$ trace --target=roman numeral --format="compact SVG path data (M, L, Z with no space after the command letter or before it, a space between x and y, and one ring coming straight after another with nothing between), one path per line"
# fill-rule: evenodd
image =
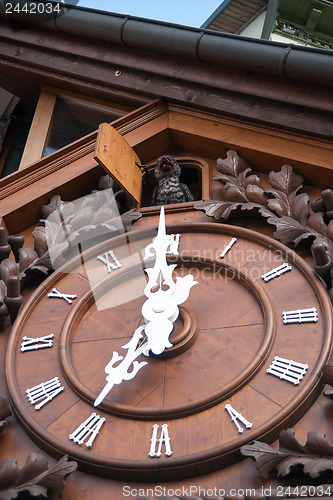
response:
M296 323L317 322L318 320L317 312L316 308L312 307L314 308L305 309L301 309L289 311L283 311L282 315L283 315L283 324Z
M65 300L66 301L70 304L72 304L72 299L78 298L77 297L77 295L73 294L67 294L59 292L56 288L53 288L52 290L48 295L49 298L60 298Z
M266 282L269 281L274 278L279 276L292 269L292 267L286 263L283 263L283 264L275 268L260 277Z
M35 350L52 347L53 343L52 339L54 336L54 334L50 334L45 336L36 338L32 338L24 336L22 339L21 348L20 347L21 352L32 351L30 350Z
M74 432L69 435L69 439L75 443L79 445L83 444L86 440L90 436L89 440L85 444L86 447L91 448L96 437L99 434L100 430L106 419L100 416L95 413L92 413Z
M238 420L248 429L252 428L253 423L251 423L246 419L229 404L226 404L225 407L232 421L236 426L239 433L243 433L244 430L238 422Z
M308 369L308 365L300 363L277 356L276 355L270 367L267 369L267 373L294 384L294 385L298 385L300 381L303 377Z
M172 454L170 439L168 429L168 425L164 423L161 427L160 435L159 439L158 437L159 424L152 425L153 426L149 456L152 458L156 457L160 457L162 452L162 446L164 443L165 449L165 456L171 456ZM158 442L158 449L157 447Z
M119 261L116 256L112 250L108 250L110 251L104 253L104 257L101 255L97 255L97 259L104 263L107 267L107 271L108 273L118 268L122 267Z
M35 404L38 401L43 400L39 404L35 405L35 410L40 410L40 408L50 401L60 393L64 390L59 381L58 377L54 377L56 378L51 379L32 388L26 390L26 394L28 399L31 404Z
M233 245L237 240L237 238L233 237L224 249L220 255L220 258L224 258L224 257Z

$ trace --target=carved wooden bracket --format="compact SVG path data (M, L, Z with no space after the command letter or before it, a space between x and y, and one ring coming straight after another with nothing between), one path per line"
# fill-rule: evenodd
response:
M312 203L310 212L308 193L298 193L303 187L303 179L294 173L291 165L283 165L280 172L269 172L270 189L264 189L259 177L253 173L248 163L233 150L229 150L225 159L219 158L216 163L219 174L213 178L222 184L221 196L223 201L216 201L210 200L196 203L195 208L218 220L226 220L234 210L253 211L266 219L268 223L276 227L274 234L275 238L285 244L293 243L296 247L304 239L309 239L312 244L312 250L315 262L315 270L324 281L328 289L332 290L333 230L333 190L324 190L321 199ZM330 297L333 302L333 291L329 291Z

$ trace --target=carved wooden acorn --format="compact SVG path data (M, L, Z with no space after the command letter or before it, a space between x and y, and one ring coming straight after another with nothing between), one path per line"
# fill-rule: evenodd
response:
M25 239L23 235L12 235L8 236L8 243L10 246L16 261L17 263L19 259L19 250L23 247Z
M333 218L333 191L330 189L326 189L321 192L321 198L312 202L311 205L312 210L316 213L320 212L324 213L328 221L332 220Z
M327 254L326 248L324 244L318 241L316 241L312 244L311 249L314 260L314 270L322 279L325 283L328 288L331 288L332 286L330 275L330 271L333 264L331 260Z
M154 174L159 183L159 184L154 190L152 198L152 205L163 205L193 201L193 197L188 187L184 184L180 183L179 179L181 172L181 167L175 159L174 157L165 155L157 159Z
M8 309L5 303L1 301L0 302L0 332L3 332L5 329L5 321L7 315L8 317Z
M2 226L0 226L0 262L1 262L9 257L11 250L11 248L7 241L7 234L6 229Z
M7 283L7 294L4 299L4 301L8 309L12 324L13 324L17 316L20 306L22 305L23 299L22 295L20 293L20 280L18 276L14 275L8 278Z
M0 265L0 277L3 282L7 285L7 282L9 277L14 275L18 275L19 271L19 266L16 262L9 258L2 260L1 264Z

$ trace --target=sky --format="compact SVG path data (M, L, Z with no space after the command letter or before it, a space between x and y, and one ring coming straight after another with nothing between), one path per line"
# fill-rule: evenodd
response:
M79 0L77 6L92 8L105 11L156 20L199 28L223 1L221 0L205 0L204 2L196 0L169 0L161 2L157 0Z

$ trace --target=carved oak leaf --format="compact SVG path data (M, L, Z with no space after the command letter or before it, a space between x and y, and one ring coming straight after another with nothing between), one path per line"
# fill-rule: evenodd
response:
M143 216L142 215L142 214L134 209L131 209L120 216L121 221L126 231L129 231L133 223Z
M35 250L40 258L44 257L44 266L47 261L45 258L50 259L51 265L50 269L54 269L56 267L52 264L57 261L57 268L65 262L63 255L69 245L68 241L66 239L66 234L70 234L70 228L66 225L66 232L63 227L65 226L54 223L49 220L45 220L45 226L38 226L33 230L32 234L34 238L34 244Z
M324 434L320 431L310 431L307 436L307 440L304 446L299 443L295 437L294 429L289 429L281 431L279 438L279 448L276 449L265 443L259 441L255 441L251 444L241 447L241 453L245 456L251 456L256 462L256 467L261 474L262 478L266 479L270 472L277 471L277 477L286 477L292 472L294 475L298 473L308 474L313 479L333 474L333 448L327 441Z
M323 392L324 396L328 398L329 399L333 400L333 387L329 385L327 385L324 390Z
M274 237L280 241L285 244L292 242L296 245L303 239L308 237L315 236L307 227L302 225L296 220L288 216L277 217L275 216L270 216L267 220L268 223L275 225L277 229L274 233Z
M0 433L6 428L7 424L6 420L5 419L9 417L12 413L7 399L3 397L0 397Z
M46 229L44 226L36 226L33 231L32 235L34 239L34 249L38 255L39 256L43 255L47 250L48 248L48 241Z
M281 217L282 216L289 216L294 218L302 224L305 225L309 216L309 196L305 193L301 194L297 194L299 190L303 187L303 179L294 173L290 165L283 165L280 172L270 172L269 177L270 183L273 188L264 191L272 196L267 202L267 206Z
M217 161L217 170L223 174L228 174L226 175L237 177L237 175L241 173L245 169L249 168L247 161L242 158L238 156L237 152L234 150L227 150L227 158L224 159L220 158ZM215 180L219 180L219 174L213 179Z
M56 211L61 218L66 219L75 212L74 205L70 202L64 202L59 195L53 195L48 205L41 206L41 210L44 218L46 218Z
M200 202L195 203L195 208L203 211L209 216L214 217L216 220L227 219L232 211L237 209L242 205L241 203L225 202L219 202L211 200Z
M311 214L308 220L308 225L312 228L317 232L325 236L326 235L327 227L324 221L324 212L319 212Z
M280 217L285 215L286 216L290 216L291 214L289 207L289 203L287 195L285 193L278 191L269 189L265 189L265 193L270 194L274 197L267 200L267 206L268 206L270 210L277 213Z
M291 213L293 216L300 224L305 225L307 224L309 217L309 197L307 193L297 194L296 196L295 192L290 195L291 207Z
M246 193L247 199L255 203L262 205L266 205L267 202L267 198L264 191L261 187L256 184L248 184L246 187ZM254 176L249 176L252 177Z
M109 189L113 189L115 181L114 183L114 181L109 174L104 175L106 176L102 176L99 178L98 189L102 190Z
M41 496L47 499L47 490L52 489L60 498L65 485L64 481L65 477L72 473L77 467L77 463L73 461L67 462L68 456L66 455L48 470L48 464L46 458L42 455L33 453L29 455L26 463L22 469L18 469L16 459L11 459L7 460L0 465L0 500L8 500L16 498L20 493L24 492L29 494L33 497Z
M26 276L26 272L36 270L46 274L51 270L53 270L53 266L51 261L50 256L48 251L39 258L37 254L33 249L29 248L23 248L19 250L19 261L20 277Z
M297 191L303 187L303 181L302 177L294 173L291 165L286 164L281 167L281 172L275 172L273 171L269 173L269 180L272 187L277 190L284 192L288 196Z
M254 174L248 175L252 170L246 161L239 157L236 151L231 150L227 152L227 158L223 159L219 158L217 161L217 170L222 172L213 178L225 185L222 190L222 194L224 201L229 201L243 203L252 202L266 204L266 196L262 187L261 182L258 176Z

